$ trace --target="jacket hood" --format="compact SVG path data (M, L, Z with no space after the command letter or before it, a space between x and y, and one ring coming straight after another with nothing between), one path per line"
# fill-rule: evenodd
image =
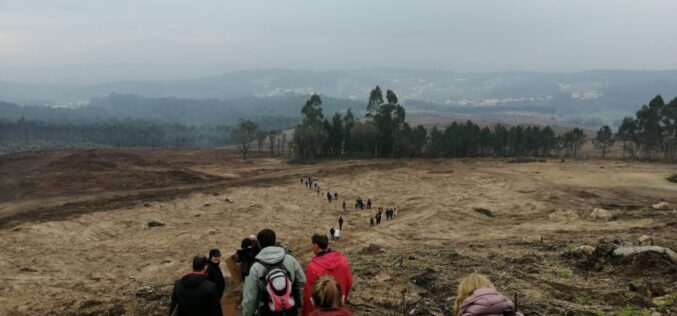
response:
M279 262L284 259L286 253L282 247L272 246L268 246L270 247L263 248L255 258L267 264L274 264Z
M204 282L207 281L208 276L205 274L192 272L185 275L185 276L181 278L181 282L184 288L186 289L190 289L198 287Z
M331 271L335 269L341 262L344 258L340 252L336 251L332 251L319 256L313 257L311 260L312 263L316 264L322 268L327 271Z
M465 300L460 308L461 313L458 315L477 315L500 314L506 311L514 311L514 304L506 297L497 292L497 290L492 288L482 288L474 291L472 295Z

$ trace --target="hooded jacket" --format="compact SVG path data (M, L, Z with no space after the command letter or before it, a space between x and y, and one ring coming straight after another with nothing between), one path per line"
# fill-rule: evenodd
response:
M218 264L213 263L210 258L208 265L208 269L207 273L208 277L208 280L214 283L217 289L217 293L220 300L223 295L225 288L225 281L223 273Z
M281 262L290 275L294 290L298 293L302 290L306 282L306 277L301 266L295 258L290 255L287 255L282 247L270 246L262 249L256 257L257 262L253 264L250 270L249 275L245 278L245 282L243 290L242 311L243 316L252 316L262 303L261 301L263 292L265 287L265 281L263 279L266 267L257 261L272 265ZM296 303L300 305L301 301Z
M175 282L170 305L169 315L171 315L175 308L178 308L178 315L183 316L222 316L222 312L217 290L215 284L207 279L207 274L196 272L192 272L187 274Z
M471 296L467 298L459 308L458 316L503 316L504 312L514 311L515 309L513 302L506 297L497 292L496 289L490 288L481 288L476 290L475 290ZM521 315L523 314L517 313L515 315Z
M323 310L318 309L314 310L310 315L311 316L353 316L353 314L348 310L344 308L333 308L331 309L321 309Z
M327 252L322 253L315 257L313 257L307 267L307 271L306 276L307 280L304 291L304 299L303 316L308 316L313 311L313 307L311 303L312 288L317 279L324 275L330 275L334 276L340 285L342 293L346 300L347 300L353 281L349 265L347 259L340 252L330 250Z

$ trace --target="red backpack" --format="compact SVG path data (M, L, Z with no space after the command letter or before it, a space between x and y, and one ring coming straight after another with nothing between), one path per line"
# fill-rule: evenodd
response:
M279 314L283 315L285 311L295 311L296 305L296 301L293 291L293 283L291 279L291 275L283 265L284 257L280 262L273 264L267 264L259 260L256 260L265 267L265 271L261 279L265 282L264 297L264 309L266 313L262 313L263 315L274 314L272 315Z

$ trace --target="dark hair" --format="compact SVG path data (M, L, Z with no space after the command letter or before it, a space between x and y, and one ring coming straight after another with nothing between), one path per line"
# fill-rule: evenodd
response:
M246 238L242 240L241 245L241 249L246 249L253 246L253 241L247 238Z
M261 248L265 248L271 246L275 246L276 242L276 235L274 231L270 229L262 229L257 235L257 239L259 244Z
M208 263L209 261L206 257L202 256L195 256L193 259L193 265L192 263L193 269L193 271L202 271Z
M325 235L318 234L314 234L311 239L313 244L317 244L321 249L326 250L328 246L329 242L328 237Z

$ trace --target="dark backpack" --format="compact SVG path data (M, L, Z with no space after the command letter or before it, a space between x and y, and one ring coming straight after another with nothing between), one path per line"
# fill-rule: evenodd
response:
M262 315L283 315L287 312L294 312L297 305L297 298L294 292L293 285L290 272L283 265L284 257L280 262L273 264L268 264L258 260L256 261L263 265L265 269L261 278L264 282L263 297Z

